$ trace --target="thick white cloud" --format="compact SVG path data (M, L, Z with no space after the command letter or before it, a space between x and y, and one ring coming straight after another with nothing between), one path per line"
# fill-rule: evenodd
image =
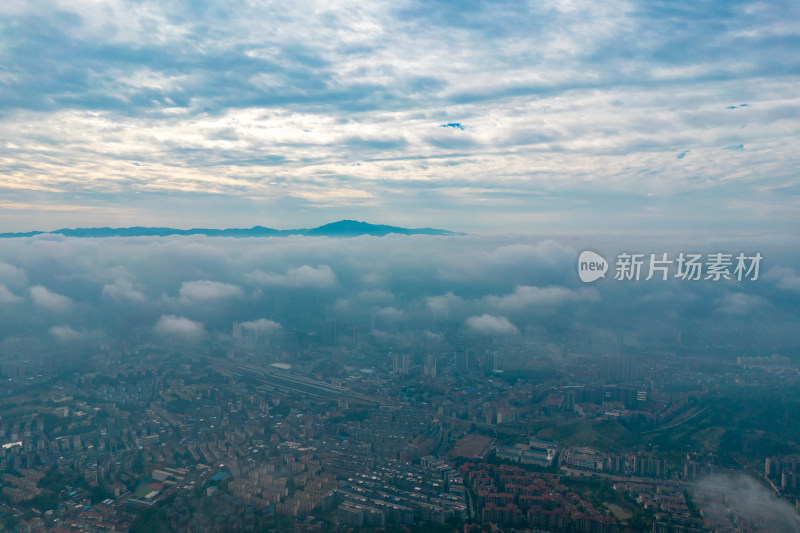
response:
M423 334L423 338L428 341L435 342L440 342L444 341L444 335L440 333L437 333L426 330Z
M132 302L139 303L146 301L146 296L140 291L134 288L133 284L129 281L124 279L119 279L112 284L108 284L103 287L102 293L107 296L115 300L124 300Z
M740 315L744 315L768 305L768 301L761 296L738 292L725 295L720 301L718 307L718 311L722 313Z
M764 276L764 279L770 280L774 282L778 288L795 292L800 292L800 275L797 274L794 269L786 267L778 267L770 269Z
M85 333L76 330L69 326L55 326L49 329L51 335L57 339L61 341L73 341L81 339L85 337Z
M183 282L179 292L179 296L181 303L188 304L193 304L203 302L215 301L232 298L241 297L243 293L240 287L231 284L213 281L203 280Z
M472 331L478 334L504 336L518 334L519 332L518 328L505 317L486 314L479 316L473 316L468 318L466 322L467 327Z
M4 285L0 283L0 304L10 304L22 302L24 299L17 295L12 292Z
M463 299L455 295L451 292L447 293L448 294L427 297L425 298L426 306L435 313L441 314L445 316L453 309L462 306L464 302Z
M241 323L242 328L249 331L252 331L259 334L273 334L282 330L281 324L272 320L262 318Z
M191 320L185 317L173 315L162 315L153 329L155 333L164 336L180 337L190 339L194 339L206 334L203 325L199 322Z
M491 305L508 310L520 310L532 306L552 306L570 302L585 301L596 301L600 298L596 289L570 289L565 287L555 286L545 287L517 286L513 293L502 297L494 296L487 296L486 301Z
M256 270L244 276L248 281L265 286L280 286L296 288L329 288L333 287L337 284L337 280L336 276L330 267L323 264L315 268L308 265L288 269L285 274L266 273L260 270Z
M21 290L27 284L28 278L27 274L24 270L12 265L6 263L0 262L0 282L6 286L16 290Z
M745 517L753 523L763 524L764 529L770 531L797 531L797 511L788 501L778 498L771 490L749 475L717 474L701 479L690 489L697 494L696 500L701 501L700 509L703 514L725 516L730 516L732 511Z
M71 300L67 297L48 290L45 286L38 285L30 288L29 292L35 304L40 307L53 311L58 311L60 312L69 310L71 308L72 304Z
M552 240L546 240L536 243L522 243L504 244L488 250L483 247L472 249L466 247L451 255L445 257L436 274L438 278L450 281L466 281L470 280L486 282L499 276L504 276L512 272L519 274L529 271L531 276L536 276L543 272L556 272L575 257L575 251L570 247Z

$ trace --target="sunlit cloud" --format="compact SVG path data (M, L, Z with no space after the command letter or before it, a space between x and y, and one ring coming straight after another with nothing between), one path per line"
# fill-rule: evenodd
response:
M241 327L245 330L254 332L260 334L273 334L282 330L281 324L272 320L262 318L241 323Z
M71 300L67 297L49 290L45 287L38 284L37 286L31 287L29 291L32 299L37 306L52 311L63 312L69 310L72 305Z
M431 311L445 315L447 315L452 308L463 305L463 300L452 293L448 293L444 295L432 296L426 297L426 305Z
M102 290L103 294L115 300L125 300L137 303L143 302L146 300L146 296L140 291L134 288L133 284L129 280L120 279L111 284L105 285Z
M239 297L243 295L241 288L231 284L214 281L204 280L197 280L182 283L179 293L179 299L181 303L189 305L206 302L213 302L221 300Z
M472 331L479 334L488 335L496 335L501 336L519 334L519 329L505 317L485 314L480 316L473 316L468 318L466 322L467 327Z
M12 304L22 302L24 299L17 295L12 292L4 285L0 283L0 304Z
M584 289L576 290L558 286L544 287L517 286L513 293L502 297L494 296L487 296L486 300L490 305L509 310L520 310L532 306L552 306L562 304L566 302L587 301L595 301L599 299L597 291L593 289Z
M78 331L69 326L55 326L50 329L50 334L57 339L61 341L73 341L78 340L84 338L86 334L83 332Z
M313 288L329 288L335 286L337 282L336 276L329 266L325 265L321 265L314 267L307 265L291 268L284 274L266 273L259 270L255 270L251 273L245 274L244 278L253 283L268 286L302 287Z
M189 339L195 339L200 337L206 333L201 322L191 320L185 317L173 315L162 315L156 324L153 329L155 333L167 337L175 337Z

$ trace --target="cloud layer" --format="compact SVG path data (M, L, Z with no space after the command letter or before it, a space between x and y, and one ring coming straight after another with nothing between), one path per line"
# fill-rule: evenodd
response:
M305 337L344 346L372 340L382 351L417 346L447 351L466 338L479 343L550 344L564 349L564 339L570 338L570 349L601 353L606 347L596 339L626 337L639 346L681 352L737 345L737 353L764 354L789 353L800 348L800 292L795 290L798 238L768 241L763 239L705 241L701 239L642 241L621 238L544 240L526 237L428 236L336 239L310 237L250 239L187 237L81 239L51 236L0 240L0 252L9 285L0 285L0 344L10 349L17 340L65 342L90 347L111 340L126 339L180 342L228 342L239 323L243 339L271 339L273 348ZM613 275L615 253L666 251L674 257L678 251L760 252L764 258L758 281L683 281L679 279L618 282ZM612 262L610 275L587 286L577 277L577 257L586 247L596 250Z

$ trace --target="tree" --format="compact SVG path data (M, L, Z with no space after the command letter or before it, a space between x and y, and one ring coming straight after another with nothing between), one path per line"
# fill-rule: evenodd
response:
M133 522L129 530L130 533L168 533L170 530L164 510L158 506L152 506L144 510Z

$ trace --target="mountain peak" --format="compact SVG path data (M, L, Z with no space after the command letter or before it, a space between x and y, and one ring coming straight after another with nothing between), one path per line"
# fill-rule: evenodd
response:
M390 234L409 235L460 235L450 231L431 228L420 228L414 229L385 225L378 225L346 219L309 229L279 230L258 225L248 228L209 229L205 228L179 229L164 227L146 227L140 226L124 228L101 227L97 228L64 228L52 231L35 231L20 233L1 233L0 238L32 237L37 235L48 234L90 238L109 237L136 237L149 236L196 235L231 237L255 237L301 235L309 236L352 237L364 235L385 236Z

